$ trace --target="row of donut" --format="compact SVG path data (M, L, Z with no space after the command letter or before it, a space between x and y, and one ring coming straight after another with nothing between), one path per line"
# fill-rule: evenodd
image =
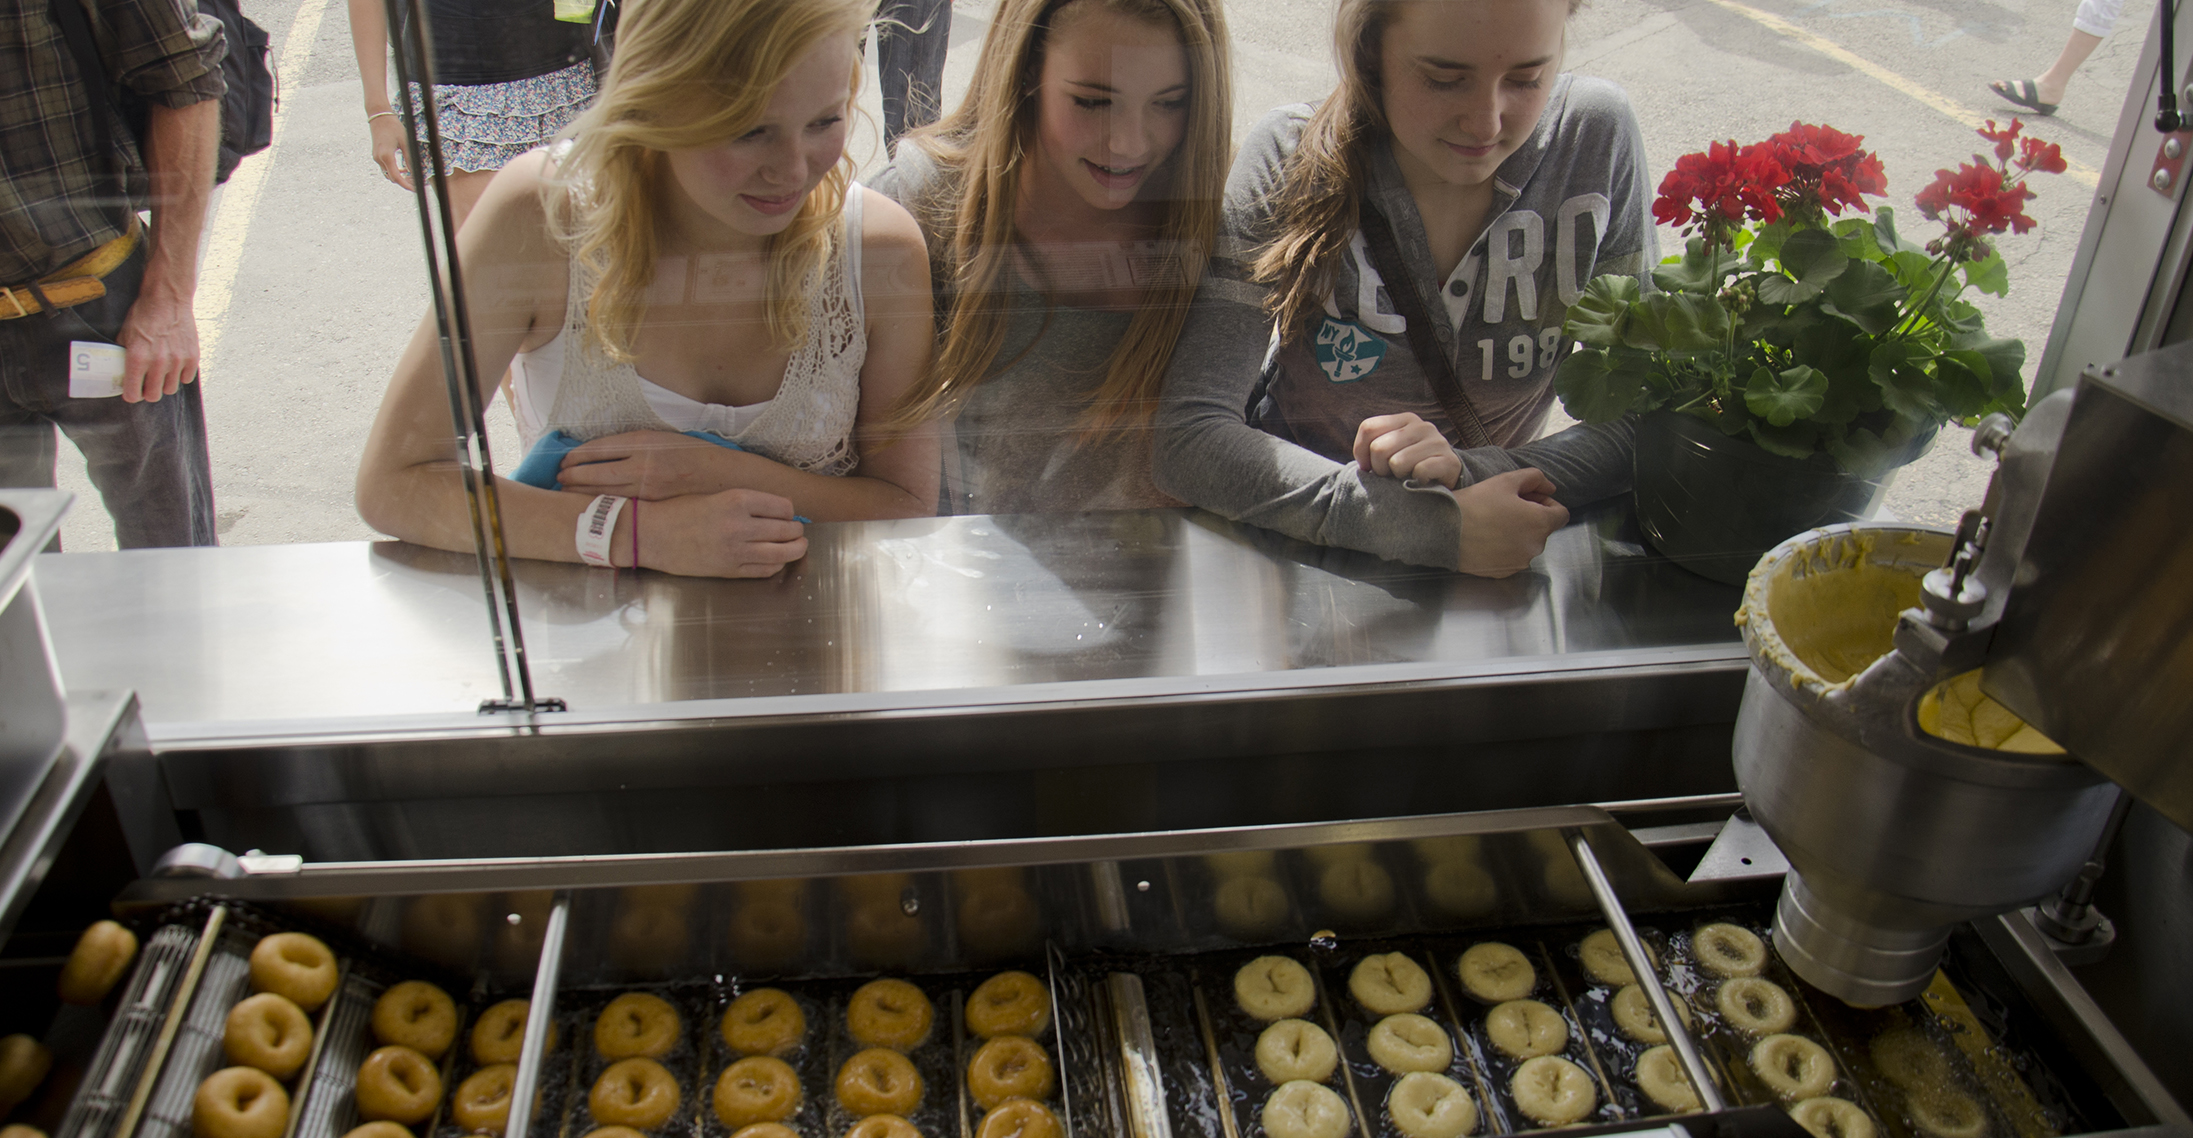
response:
M1411 840L1408 844L1422 871L1416 879L1423 899L1435 913L1471 919L1493 912L1503 893L1492 867L1501 862L1530 867L1529 893L1541 890L1569 906L1588 909L1594 901L1557 834L1534 832L1491 845L1479 834ZM1200 860L1211 876L1213 913L1220 929L1236 937L1255 939L1271 935L1283 925L1293 909L1279 851L1257 850L1205 854ZM1397 882L1373 844L1353 843L1300 849L1307 883L1325 917L1361 925L1391 917L1400 895Z
M59 998L65 1004L89 1006L100 1004L121 980L137 957L140 941L129 929L111 920L101 920L86 928L64 962L57 984ZM45 1043L29 1035L19 1033L0 1037L0 1120L33 1096L53 1066L53 1055ZM0 1138L46 1138L43 1132L26 1125L9 1125L0 1130Z

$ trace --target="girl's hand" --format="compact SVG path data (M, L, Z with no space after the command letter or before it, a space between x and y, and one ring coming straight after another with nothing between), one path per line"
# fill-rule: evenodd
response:
M1554 484L1537 469L1527 468L1501 474L1453 492L1462 513L1459 569L1464 573L1495 578L1509 576L1523 569L1543 550L1548 538L1568 522L1568 510L1553 500Z
M647 505L637 511L642 529L639 539L642 565L675 574L690 576L749 578L770 577L806 555L809 543L788 499L758 491L735 489L719 493L681 497ZM620 519L621 531L630 519Z
M394 116L383 115L369 120L373 160L381 169L386 179L409 192L415 188L405 169L405 159L403 121L400 115Z
M638 431L597 438L571 450L563 459L558 478L565 490L657 501L680 496L713 493L734 488L736 484L731 475L741 453L675 432Z
M1454 490L1463 468L1458 455L1436 427L1412 412L1367 418L1359 426L1352 452L1359 467L1382 476L1435 482Z

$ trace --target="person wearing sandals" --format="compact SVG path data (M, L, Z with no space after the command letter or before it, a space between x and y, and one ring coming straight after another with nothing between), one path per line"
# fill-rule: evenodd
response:
M1990 90L2007 101L2043 116L2054 114L2063 100L2071 77L2113 29L2122 10L2124 0L2081 0L2073 20L2073 29L2055 62L2043 73L2032 79L2002 79L1989 83Z
M592 56L594 25L555 20L553 0L428 0L426 8L434 53L434 93L453 218L461 226L495 172L511 160L547 142L577 118L597 92ZM392 106L388 86L388 31L383 0L347 0L351 32L362 83L373 159L389 181L409 191L413 188L405 156L402 117ZM409 92L415 114L421 106L416 82Z
M1303 540L1494 577L1522 570L1576 506L1628 489L1632 421L1576 428L1542 439L1556 368L1572 346L1562 330L1568 308L1598 274L1646 274L1657 258L1642 137L1625 95L1612 83L1560 73L1571 0L1341 0L1334 35L1342 83L1319 107L1280 107L1245 138L1228 183L1223 233L1168 374L1156 428L1155 484L1194 505Z

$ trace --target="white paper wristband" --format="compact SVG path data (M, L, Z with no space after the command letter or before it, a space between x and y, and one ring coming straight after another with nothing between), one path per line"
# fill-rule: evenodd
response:
M596 497L578 517L575 536L576 549L582 561L591 566L602 567L614 567L610 557L610 546L617 519L628 499L616 496L602 495Z

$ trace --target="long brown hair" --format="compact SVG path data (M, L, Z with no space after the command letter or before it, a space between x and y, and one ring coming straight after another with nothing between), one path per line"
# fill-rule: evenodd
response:
M952 289L941 346L929 372L903 399L898 418L911 423L935 414L986 378L1003 346L1011 260L1018 238L1015 213L1025 162L1034 142L1036 93L1049 34L1062 9L1081 3L1176 28L1189 61L1190 93L1188 128L1167 163L1169 191L1158 247L1167 260L1110 357L1107 374L1082 417L1081 441L1091 441L1147 420L1217 232L1225 179L1232 158L1229 42L1219 0L1004 0L993 19L964 99L950 116L901 140L921 147L947 175L939 200L911 203L930 236L934 277Z
M818 43L835 34L857 35L873 14L873 0L626 0L614 60L594 105L565 130L555 174L545 188L553 230L595 281L586 306L590 342L609 358L627 362L657 258L657 197L666 176L665 150L720 144L751 129L791 68ZM769 239L765 309L772 338L781 346L796 345L805 335L809 295L832 253L853 165L842 158L801 205L790 227ZM849 104L860 75L857 55L848 55Z

